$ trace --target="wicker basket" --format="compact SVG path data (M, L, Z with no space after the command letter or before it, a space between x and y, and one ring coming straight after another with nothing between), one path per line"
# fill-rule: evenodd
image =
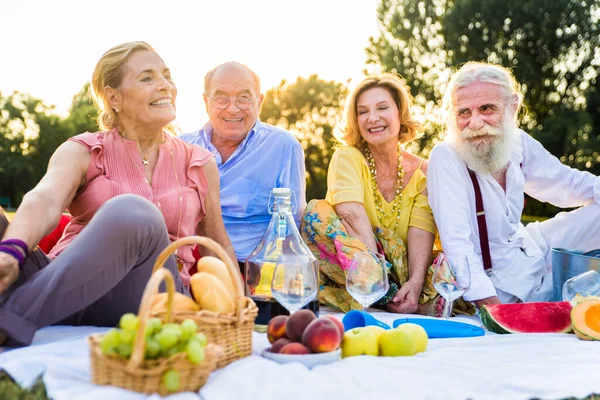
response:
M234 290L234 299L236 306L236 311L231 314L225 314L204 310L198 312L188 311L175 311L172 318L178 322L184 319L191 319L196 322L200 330L207 336L208 342L221 346L224 354L218 359L217 368L221 368L236 360L249 356L252 352L252 335L255 319L258 313L258 309L253 300L244 296L242 279L238 268L219 244L209 238L198 236L188 236L180 239L170 244L158 257L154 269L160 269L177 248L186 245L199 244L209 249L226 264L233 282ZM157 313L153 315L162 318L164 313Z
M222 350L213 344L206 345L205 354L205 359L200 365L195 365L188 361L185 353L178 353L170 357L156 360L144 360L145 338L145 333L146 322L149 317L152 299L157 294L160 283L165 280L168 292L168 300L166 316L163 322L172 322L171 313L173 303L174 283L172 274L168 270L163 268L154 273L146 286L139 309L139 325L133 347L131 358L127 360L117 356L105 356L102 352L100 346L101 334L92 335L88 337L90 352L92 382L96 384L118 386L126 389L148 394L157 393L164 395L170 394L162 384L163 374L170 369L175 370L179 373L180 381L178 392L187 391L197 392L205 383L209 375L216 367L217 360L222 354Z

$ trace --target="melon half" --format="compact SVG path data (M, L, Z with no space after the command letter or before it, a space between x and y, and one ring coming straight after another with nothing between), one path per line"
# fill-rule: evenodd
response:
M587 300L576 305L571 312L571 319L575 333L581 340L600 340L600 300Z
M482 323L489 331L501 334L514 333L567 333L572 330L571 317L572 305L568 302L536 302L532 303L500 304L483 306L480 310L480 315Z

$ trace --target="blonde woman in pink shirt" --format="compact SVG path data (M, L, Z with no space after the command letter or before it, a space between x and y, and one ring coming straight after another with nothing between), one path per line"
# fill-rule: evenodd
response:
M222 245L233 260L237 261L225 230L220 211L218 170L211 153L198 146L188 144L166 132L165 127L174 120L177 90L165 63L152 47L144 42L130 42L113 47L100 58L92 77L93 94L100 111L99 123L102 132L85 133L71 138L57 149L50 161L47 172L38 185L27 194L10 225L2 213L0 218L0 342L10 346L29 345L37 329L53 324L115 326L123 313L137 311L143 290L151 274L155 258L170 242L180 237L197 234L210 237ZM165 265L176 277L178 291L188 294L189 270L194 260L191 246L179 250ZM34 245L56 226L63 210L68 208L73 217L58 243L47 256Z

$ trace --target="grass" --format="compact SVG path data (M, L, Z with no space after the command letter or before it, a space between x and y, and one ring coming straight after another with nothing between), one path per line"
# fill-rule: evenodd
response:
M45 387L41 379L37 380L30 390L22 389L10 378L10 376L3 371L0 371L0 399L7 400L48 400L46 393Z

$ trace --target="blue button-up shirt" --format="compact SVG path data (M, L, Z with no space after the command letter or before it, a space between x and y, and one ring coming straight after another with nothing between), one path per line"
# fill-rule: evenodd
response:
M297 226L306 205L305 190L306 190L304 152L298 140L290 133L280 128L258 121L231 156L224 163L218 151L211 142L213 127L209 122L200 130L178 136L184 141L202 146L214 154L220 175L220 192L222 213L225 227L233 245L238 261L245 261L262 237L266 230L271 218L268 209L269 196L273 188L290 188L293 192L292 201L295 208L295 218Z

